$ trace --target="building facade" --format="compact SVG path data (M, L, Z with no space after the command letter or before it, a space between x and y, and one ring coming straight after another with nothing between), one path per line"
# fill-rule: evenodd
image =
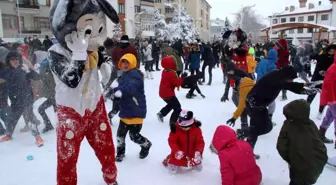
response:
M336 25L336 0L330 0L330 3L326 4L322 4L321 1L316 4L311 3L307 3L307 0L298 0L299 6L297 7L293 6L286 7L282 13L275 15L269 16L270 20L270 25L274 25L276 24L297 22L304 23L311 23L321 25L333 26L334 28ZM315 32L318 31L311 28L300 28L298 29L289 30L285 31L286 36L290 38L296 38L300 40L312 40ZM273 31L270 34L271 39L279 39L280 34Z
M1 11L0 18L1 16L0 37L9 38L23 38L27 36L31 36L35 35L42 39L46 35L52 36L50 25L49 16L51 1L49 0L20 0L16 1L12 0L0 0L0 9Z
M176 7L181 3L181 6L186 9L188 13L193 19L195 28L199 31L201 39L205 41L210 41L211 39L210 29L211 25L210 20L210 13L211 7L209 3L205 0L154 0L154 5L156 9L158 9L161 14L165 15L166 19L167 24L168 23L172 20L173 16L173 9L169 6L166 4L170 4Z
M218 19L212 20L210 21L211 25L210 29L210 33L211 41L220 40L221 40L222 34L222 29L225 25L225 20L224 20L217 18Z

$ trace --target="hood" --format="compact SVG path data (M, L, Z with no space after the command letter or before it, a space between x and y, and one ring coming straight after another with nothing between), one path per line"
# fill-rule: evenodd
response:
M268 51L267 59L273 63L277 63L276 62L278 59L278 52L274 49L272 49Z
M281 50L288 51L288 44L286 39L279 39L276 43L277 45Z
M122 60L126 60L128 61L130 65L129 66L128 71L136 68L137 66L137 62L136 57L132 54L126 54L122 56L118 63L118 65L119 69L123 68L121 66L121 62Z
M293 80L297 78L297 73L293 66L286 66L282 68L279 71L280 74L282 79Z
M233 144L237 141L237 137L235 131L229 127L228 126L220 125L222 126L218 126L215 132L212 140L212 144L213 146L217 151L218 152L228 147Z
M174 58L171 56L166 56L168 57L164 57L161 62L161 64L164 69L168 69L176 71L176 66Z
M122 49L125 49L129 47L130 45L130 43L119 43L119 47Z
M250 78L246 77L242 78L244 79L241 79L240 88L253 87L255 85L255 81Z
M309 120L310 111L310 107L309 103L305 100L301 99L297 100L295 100L291 102L284 106L283 110L283 114L285 115L287 119L298 120Z
M250 47L248 51L248 54L253 55L255 54L255 49L252 47Z

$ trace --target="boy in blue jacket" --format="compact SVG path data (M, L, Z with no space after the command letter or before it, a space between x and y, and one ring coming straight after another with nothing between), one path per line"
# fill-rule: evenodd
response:
M278 58L278 54L276 50L275 49L271 49L272 50L269 50L268 55L265 59L261 59L256 68L257 77L257 81L259 81L262 77L271 72L277 69L276 64Z
M141 149L139 156L140 159L143 159L147 157L149 153L149 150L152 144L149 140L141 135L140 132L142 128L143 121L146 116L147 111L146 98L144 88L144 81L142 72L136 68L137 61L136 57L132 54L125 54L120 60L118 64L119 68L124 72L116 81L112 83L112 87L109 91L106 96L108 97L112 95L113 96L120 99L120 113L119 111L120 123L117 132L117 152L116 161L121 162L125 156L125 138L128 132L132 141L140 145Z

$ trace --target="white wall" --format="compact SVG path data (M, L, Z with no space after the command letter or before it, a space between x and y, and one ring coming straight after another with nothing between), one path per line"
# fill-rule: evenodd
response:
M113 35L113 31L114 23L111 22L108 18L109 17L106 17L107 21L106 22L107 35L108 37L112 37ZM117 12L118 12L118 1L116 0L107 0Z
M127 20L125 22L125 31L129 38L135 38L134 27L135 11L135 7L134 9L135 4L134 0L125 0L125 16Z

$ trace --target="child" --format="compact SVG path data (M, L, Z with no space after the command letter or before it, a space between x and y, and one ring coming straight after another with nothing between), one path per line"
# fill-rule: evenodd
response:
M117 132L117 152L116 161L121 162L125 156L125 138L128 132L130 132L130 139L141 146L141 150L139 154L139 158L143 159L147 157L152 144L149 140L141 135L140 132L142 128L143 121L146 116L147 110L146 99L144 89L144 85L143 74L136 68L137 64L137 58L132 54L125 54L120 60L118 64L119 68L123 71L123 74L117 79L118 83L114 82L111 89L108 94L114 94L114 96L120 98L120 123Z
M277 149L280 155L289 165L291 185L310 185L315 184L323 169L328 159L325 145L320 139L318 129L313 121L309 119L310 109L309 103L304 100L295 100L286 105L283 109L283 114L285 115L286 119L280 132L277 143Z
M186 96L187 99L191 99L196 96L194 93L195 89L202 97L202 98L206 98L205 97L200 90L198 86L198 83L199 79L203 78L202 72L198 74L194 75L191 75L187 77L185 77L183 82L181 86L182 88L186 89L190 89Z
M164 117L172 110L173 110L173 112L170 118L170 126L175 125L181 110L181 106L180 103L175 95L175 94L174 90L182 85L185 76L187 76L187 73L182 74L182 78L179 78L176 72L176 64L174 59L172 56L168 56L163 58L161 64L164 69L162 73L162 75L159 90L159 94L162 99L167 103L167 105L161 109L159 113L157 113L158 118L160 122L163 122Z
M218 126L214 134L210 148L214 153L218 154L220 162L220 168L222 181L222 185L259 185L262 179L262 175L260 169L256 163L254 156L253 151L250 145L246 141L242 140L238 140L234 131L229 127L221 125L223 126Z
M193 117L193 111L182 110L179 116L179 118L176 124L176 129L172 129L169 135L168 142L171 149L171 154L169 154L163 162L163 165L169 168L170 172L174 173L181 172L185 169L191 168L200 171L202 170L202 155L205 145L201 129L200 130L201 122L197 120Z
M262 77L271 72L277 69L276 63L278 59L278 54L276 50L275 49L271 49L268 53L268 57L267 55L266 59L261 59L256 68L257 77L257 81L259 81Z
M256 65L257 67L257 62L254 58L255 51L253 47L250 47L248 51L248 54L250 54L246 57L248 69L248 72L252 78L253 79L255 79L255 74L254 76Z

